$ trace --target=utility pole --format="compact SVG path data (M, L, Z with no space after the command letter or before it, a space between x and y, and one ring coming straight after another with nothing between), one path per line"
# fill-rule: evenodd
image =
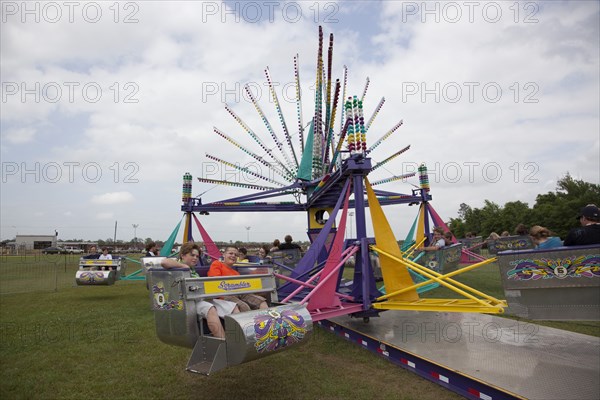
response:
M116 245L116 241L117 229L117 225L118 221L115 221L114 235L113 242L113 246Z
M132 226L134 230L134 240L133 238L135 248L138 249L137 242L137 229L139 226L139 224L132 224Z

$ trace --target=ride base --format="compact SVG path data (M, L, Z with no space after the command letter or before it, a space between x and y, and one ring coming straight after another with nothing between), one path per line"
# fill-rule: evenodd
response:
M420 312L416 311L395 311L384 313L366 323L362 320L345 316L317 322L319 326L374 352L427 379L471 399L510 399L517 398L540 399L600 399L600 338L484 314Z

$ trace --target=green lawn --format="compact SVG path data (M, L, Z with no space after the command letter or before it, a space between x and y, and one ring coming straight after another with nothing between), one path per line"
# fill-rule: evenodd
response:
M459 396L328 332L315 327L314 336L306 345L276 355L224 370L209 377L187 373L184 369L191 350L162 344L155 335L153 315L149 308L148 292L143 281L119 281L115 286L75 287L73 283L78 257L66 256L39 256L28 259L1 258L0 277L3 291L29 291L0 295L0 397L4 399L97 399L178 398L243 399L264 398L307 399L453 399ZM503 298L499 285L499 275L495 263L464 275L461 280ZM599 336L600 326L599 322L581 323L537 323ZM129 272L135 271L139 265L129 262ZM49 279L50 284L35 283Z
M0 294L21 293L36 291L55 291L75 286L74 280L80 258L78 255L43 255L14 256L0 256ZM139 254L123 255L129 259L127 263L126 274L132 273L139 269Z
M121 282L114 286L82 287L69 288L54 292L5 295L1 297L0 354L1 358L0 397L4 399L43 399L188 398L233 399L243 398L330 399L372 399L375 393L380 399L451 399L460 397L332 334L315 327L313 339L301 347L219 372L209 377L187 373L184 369L191 350L162 344L155 335L153 315L149 308L148 293L143 282Z

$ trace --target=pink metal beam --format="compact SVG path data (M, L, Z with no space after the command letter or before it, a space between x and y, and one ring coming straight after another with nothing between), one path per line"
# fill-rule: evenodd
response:
M336 281L341 267L346 262L345 258L340 261L342 254L344 235L349 205L350 187L348 184L344 199L344 204L337 233L335 235L331 248L323 270L324 271L319 283L299 304L303 304L307 303L308 310L313 310L319 308L326 308L335 307L340 305L340 298L335 296ZM346 259L351 256L347 254ZM354 249L354 254L358 249Z
M467 249L463 248L461 253L471 258L473 258L477 260L478 261L483 261L487 260L486 258Z
M318 278L324 270L318 272L311 277L305 282L300 281L281 275L275 274L276 276L281 277L286 280L297 284L302 285L297 288L287 297L281 302L285 302L289 301L303 289L303 285L305 287L315 288L315 285L311 285L310 282ZM351 255L355 254L358 249L357 245L346 249L342 255L342 259L341 264L343 265ZM348 296L350 299L354 299L352 297ZM351 251L352 253L348 255Z
M217 260L222 256L218 248L212 239L202 225L198 219L195 214L191 213L203 240L207 250L207 252L213 259Z
M321 320L333 318L334 317L346 315L363 311L362 304L353 304L343 303L338 307L334 308L322 309L317 309L310 312L313 322L317 322Z
M336 276L339 269L344 265L347 260L359 250L358 246L352 248L352 252L342 259L340 263L333 268L317 285L312 291L305 296L305 298L300 301L300 305L306 303L311 297L317 293L319 289L321 289L332 276Z
M274 273L274 276L281 279L294 283L301 285L307 288L311 288L311 289L315 287L315 285L304 282L276 273ZM350 301L354 301L354 297L352 296L342 294L338 292L335 292L339 297ZM290 301L292 296L291 295L282 300L281 303L285 303Z

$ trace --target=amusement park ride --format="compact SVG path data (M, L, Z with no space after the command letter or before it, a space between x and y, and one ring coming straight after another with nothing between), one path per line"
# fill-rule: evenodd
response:
M192 278L189 270L161 269L159 257L141 259L147 277L158 337L164 342L194 349L186 369L208 375L221 369L285 350L309 339L314 322L389 358L396 349L348 327L353 324L374 325L370 319L387 310L402 310L399 315L434 315L442 319L452 315L493 314L503 313L507 303L455 280L455 276L496 261L479 256L475 250L456 245L435 253L437 258L419 262L413 255L417 247L429 244L432 224L448 229L430 204L432 199L425 164L418 168L419 187L406 194L373 188L380 185L413 177L417 173L397 175L371 182L368 175L410 149L408 145L379 162L372 157L376 149L403 125L401 121L379 136L373 124L384 102L380 101L367 121L364 116L364 101L369 83L368 78L361 96L347 96L347 70L344 66L342 80L332 78L333 34L329 38L326 61L323 56L324 46L323 32L320 27L316 69L314 115L305 126L302 107L298 55L294 58L297 122L294 135L285 119L268 68L264 72L283 135L278 135L249 88L245 89L273 143L269 145L226 104L226 110L261 149L257 153L215 127L213 132L234 146L242 153L279 175L263 174L207 153L206 158L251 175L263 185L198 177L200 183L233 186L249 190L254 193L205 204L201 199L192 197L192 175L184 174L182 205L184 216L184 242L193 240L192 224L197 226L209 256L217 260L221 253L197 217L219 212L305 212L311 245L294 266L276 260L271 264L247 263L239 266L239 277L206 277L206 267L197 267L200 277ZM462 385L465 377L452 368L418 358L412 353L398 352L395 362L470 398L520 398L512 392L472 379ZM194 303L199 300L245 293L259 293L268 299L271 308L224 316L226 340L212 337L204 324L198 323ZM382 207L395 204L419 205L418 216L401 248ZM460 299L423 298L420 293L441 286L451 289ZM351 256L355 260L352 280L347 284L341 275ZM168 256L180 225L180 221L163 248L160 256ZM356 235L346 237L346 224L353 215ZM374 237L367 235L367 209L370 215ZM375 274L380 269L385 289L378 288ZM461 256L473 265L455 269ZM499 360L503 360L502 350L495 350ZM334 129L339 113L340 129ZM369 147L367 139L377 137Z
M326 65L323 56L323 33L320 27L317 61L316 87L314 115L306 132L303 120L298 59L294 60L299 151L294 148L292 136L282 112L268 69L264 70L285 140L280 139L248 87L246 91L275 144L273 150L227 105L227 111L266 154L264 157L240 144L217 128L213 131L244 153L277 173L278 179L265 176L207 153L207 158L252 175L266 184L260 185L203 178L197 178L203 183L235 186L251 190L255 193L206 204L191 195L192 176L187 172L184 177L182 210L185 214L184 241L193 240L191 226L194 219L211 258L219 259L220 253L195 214L206 215L217 212L306 212L311 246L292 269L274 261L278 271L272 275L282 282L276 289L279 300L271 313L279 316L288 312L304 322L304 330L314 322L345 315L362 318L365 322L385 310L411 310L502 313L506 303L480 292L452 279L455 275L494 261L486 260L461 270L443 274L418 264L406 256L418 246L429 241L430 217L437 223L439 218L429 203L431 199L426 167L422 165L419 169L420 187L407 194L374 189L378 185L412 177L415 173L391 177L370 183L369 174L408 150L408 145L378 163L371 158L373 151L402 125L402 120L382 135L369 148L366 137L374 136L373 123L383 104L383 98L366 122L362 104L368 88L368 80L361 96L346 96L347 68L342 81L332 79L333 34L329 39ZM420 204L419 222L414 243L402 252L381 206L393 204ZM150 268L150 284L155 295L155 307L162 307L171 300L165 298L165 290L173 281L164 281L173 272ZM179 278L188 283L182 287L188 298L211 298L212 278ZM421 298L417 289L430 284L442 285L462 295L464 299L433 299ZM197 360L191 360L188 369L208 373L228 364L218 361L218 343L211 347L215 352L205 359L205 368L199 367ZM229 277L227 287L236 288L226 293L255 292L257 287L264 289L265 281L255 287L247 282L250 277ZM298 342L298 337L285 337L298 330L282 329L268 333L277 350L284 348L287 341ZM201 333L197 343L187 338L182 342L196 347L193 353L208 353L210 339ZM341 287L343 268L351 256L355 259L352 284ZM385 295L377 288L372 259L378 259L386 291ZM355 217L356 237L345 238L346 226L351 208ZM368 208L373 225L374 237L367 237L366 214ZM249 335L247 342L259 340L254 331L240 329ZM338 109L342 123L337 134L334 128ZM268 201L282 196L293 197L296 201ZM271 268L261 265L257 271L262 274L271 272ZM266 313L257 310L254 317L259 321ZM267 293L275 289L271 282L266 282ZM236 316L226 316L225 325L234 320ZM158 261L145 259L153 268ZM340 107L340 90L344 101Z

